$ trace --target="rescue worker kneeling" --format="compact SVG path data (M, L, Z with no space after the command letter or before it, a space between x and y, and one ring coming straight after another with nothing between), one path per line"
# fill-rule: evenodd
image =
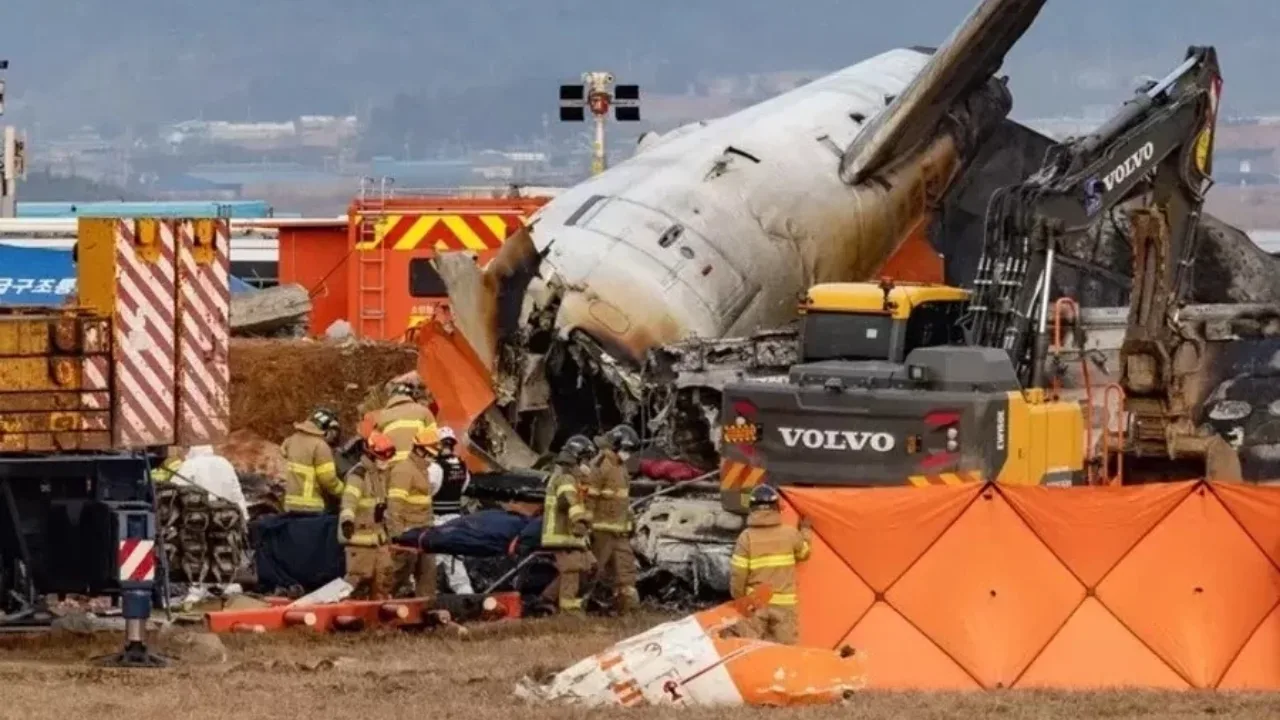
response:
M436 488L432 488L428 477L427 465L439 451L439 431L434 425L416 433L412 442L412 451L406 459L393 461L389 473L388 506L388 526L391 536L396 537L410 529L430 527L433 521L432 497ZM414 596L435 599L437 584L436 562L432 554L402 552L395 555L395 587L399 590L407 586L410 576L414 579Z
M333 448L338 443L340 426L336 414L329 409L317 408L306 421L294 424L296 432L285 439L280 448L288 469L285 487L284 512L319 514L331 506L336 507L341 501L343 486L337 474Z
M800 530L782 524L779 492L771 486L761 484L751 492L747 527L738 537L731 559L731 575L730 590L732 598L737 599L750 594L756 587L767 584L773 590L769 604L727 631L726 635L759 638L785 644L795 644L798 638L798 598L796 592L796 563L808 559L811 551L808 523L802 519Z
M387 505L387 470L395 454L395 446L392 440L383 434L375 432L368 437L360 462L347 473L339 521L339 539L345 546L346 568L346 582L354 588L352 597L368 597L375 600L390 599L393 589L392 557L385 520Z
M586 506L592 520L591 545L601 582L609 589L614 607L621 613L633 612L639 605L639 596L636 589L637 572L635 555L630 542L633 526L629 492L630 480L625 463L640 446L640 438L633 428L624 424L611 429L603 438L604 446L596 460L594 470L586 487Z
M597 451L590 439L577 434L567 440L555 459L555 466L546 486L544 502L541 546L554 552L558 576L543 592L543 600L555 603L558 611L576 614L581 614L583 602L579 595L582 573L592 570L595 558L588 552L591 518L582 501L579 486L590 470L587 464Z

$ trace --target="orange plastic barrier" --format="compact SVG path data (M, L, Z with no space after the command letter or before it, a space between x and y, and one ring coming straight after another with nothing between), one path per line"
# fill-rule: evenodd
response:
M790 522L800 513L814 523L814 554L799 570L801 644L826 648L853 647L864 662L869 687L890 689L1101 688L1133 687L1280 690L1280 488L1196 482L1140 486L1062 488L975 486L855 489L785 488Z

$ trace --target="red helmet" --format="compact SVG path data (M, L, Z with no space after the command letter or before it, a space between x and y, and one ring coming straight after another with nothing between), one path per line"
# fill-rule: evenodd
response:
M396 451L395 445L391 438L380 432L372 432L366 442L365 452L376 461L388 461L394 458Z

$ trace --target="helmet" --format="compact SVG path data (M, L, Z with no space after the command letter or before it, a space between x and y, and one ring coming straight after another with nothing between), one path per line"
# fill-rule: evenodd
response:
M374 431L369 437L366 443L365 450L366 454L375 461L389 461L395 456L396 450L394 442L386 435L380 432Z
M640 438L637 432L630 426L626 424L620 424L609 431L605 436L605 440L611 449L618 451L633 452L639 449L640 445Z
M414 384L407 382L396 382L391 385L389 392L391 396L404 396L414 398L419 397L419 390Z
M452 428L445 426L441 426L438 431L439 442L442 446L449 447L453 447L457 445L457 438Z
M779 507L781 498L779 493L773 486L767 485L761 485L753 489L750 496L749 505L751 509L768 507L775 509Z
M576 465L589 459L595 454L597 447L590 439L582 435L574 435L565 442L556 458L556 463L567 465Z
M434 423L416 432L413 441L415 447L433 448L438 446L441 441L441 436L439 426Z
M327 433L332 432L336 432L339 428L339 421L337 415L332 410L322 407L314 409L308 419L313 424L323 432Z

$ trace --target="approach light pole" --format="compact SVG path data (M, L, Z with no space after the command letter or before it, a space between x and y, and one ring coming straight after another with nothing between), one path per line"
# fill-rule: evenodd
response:
M0 217L12 218L16 216L16 188L18 176L24 174L23 145L17 138L15 127L0 125ZM0 58L0 119L3 119L5 103L5 83L4 74L8 67L8 61Z
M592 165L592 175L600 174L606 169L605 135L605 125L611 106L614 111L614 118L620 122L636 122L640 120L639 85L614 85L614 75L602 70L583 73L581 84L560 85L560 121L565 122L584 122L587 108L592 113L595 123Z

